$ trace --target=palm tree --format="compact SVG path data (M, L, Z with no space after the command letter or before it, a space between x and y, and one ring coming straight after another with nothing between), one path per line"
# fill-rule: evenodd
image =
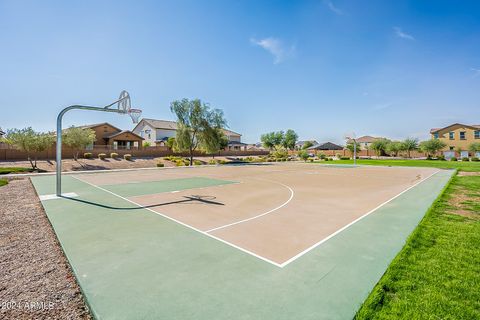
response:
M408 138L404 140L402 144L403 144L403 150L406 151L407 151L408 157L409 159L411 155L411 151L413 151L417 150L419 146L418 143L418 139L416 138Z

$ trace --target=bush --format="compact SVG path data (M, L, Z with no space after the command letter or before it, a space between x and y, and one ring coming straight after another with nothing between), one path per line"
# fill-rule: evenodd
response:
M275 160L271 158L269 158L268 157L267 162L274 162Z
M441 155L437 157L438 160L445 161L446 159L444 155Z
M132 157L132 155L130 154L126 154L122 157L126 160L129 161L131 161Z
M84 153L83 157L86 159L91 159L93 157L92 153L86 152L88 153Z
M455 161L459 160L455 157L453 157L449 159L451 160L449 161Z
M217 163L218 162L214 159L210 159L208 162L209 165L216 165Z
M108 157L107 156L105 153L99 153L98 156L99 159L104 160Z
M185 166L185 162L182 160L179 160L175 161L176 166Z
M193 164L194 162L194 165L203 165L203 162L199 160L194 160Z
M182 160L184 161L183 162L185 166L189 166L190 164L190 160L186 158Z
M225 164L228 163L224 160L218 160L218 163L221 164Z
M111 153L110 154L110 158L111 158L115 159L119 157L118 153L113 152Z
M466 161L466 162L470 161L468 157L464 157L463 156L462 161Z
M324 160L326 157L327 156L323 153L319 153L321 154L319 156L321 160Z
M160 162L157 162L156 166L159 167L164 167L165 166L164 163Z
M476 162L480 161L480 159L477 157L472 157L471 160L472 161Z
M350 158L345 156L342 156L338 158L341 160L350 160Z

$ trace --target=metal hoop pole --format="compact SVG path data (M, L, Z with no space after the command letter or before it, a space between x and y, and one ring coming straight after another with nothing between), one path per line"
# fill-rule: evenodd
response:
M57 125L56 148L56 194L59 198L61 195L61 180L62 162L61 164L62 158L62 120L64 115L67 111L75 109L88 110L108 112L123 113L118 110L114 109L106 109L103 107L98 107L77 105L73 105L63 109L57 116Z

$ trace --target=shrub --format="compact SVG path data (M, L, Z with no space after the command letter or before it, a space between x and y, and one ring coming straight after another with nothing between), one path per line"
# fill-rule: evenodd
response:
M194 165L203 165L203 162L199 160L194 160Z
M444 155L441 155L437 157L438 160L445 161L446 160Z
M321 154L319 156L321 160L324 160L326 157L327 156L323 153L319 153Z
M268 157L267 162L274 162L275 160L271 158L269 158Z
M186 158L182 160L184 161L183 162L185 166L189 166L190 164L190 160Z
M185 166L185 162L182 160L179 160L175 161L176 166Z
M453 157L449 159L451 160L449 161L455 161L459 160L455 157Z
M480 161L480 159L477 157L473 157L472 156L471 161L475 161L476 162Z
M462 161L466 161L466 162L470 161L468 157L464 157L463 156Z
M93 157L92 153L86 152L88 153L84 153L83 157L86 159L91 159Z
M217 163L218 162L214 159L210 159L208 162L209 165L216 165Z
M228 163L224 160L218 160L218 163L221 164L225 164Z
M160 162L157 162L156 166L159 167L164 167L165 166L164 163Z
M104 160L106 159L107 155L104 153L99 153L98 156L99 159Z
M122 157L126 160L129 161L131 161L132 157L132 155L130 154L126 154Z
M350 160L350 158L345 156L342 156L338 158L341 160Z
M118 153L113 152L111 153L110 154L110 158L116 159L116 157L117 159L119 155L118 154Z

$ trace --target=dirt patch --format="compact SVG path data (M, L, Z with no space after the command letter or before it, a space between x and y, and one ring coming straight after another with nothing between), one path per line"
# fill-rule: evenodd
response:
M0 188L0 319L91 319L88 310L85 305L82 295L59 244L29 179L10 180L9 184Z
M448 200L448 205L452 208L448 210L449 215L450 214L458 215L474 219L480 219L480 215L474 211L471 210L469 203L476 202L480 202L480 191L475 191L469 190L465 188L457 186L455 189L454 197L453 194Z
M473 172L459 171L458 174L458 176L480 176L480 172Z

